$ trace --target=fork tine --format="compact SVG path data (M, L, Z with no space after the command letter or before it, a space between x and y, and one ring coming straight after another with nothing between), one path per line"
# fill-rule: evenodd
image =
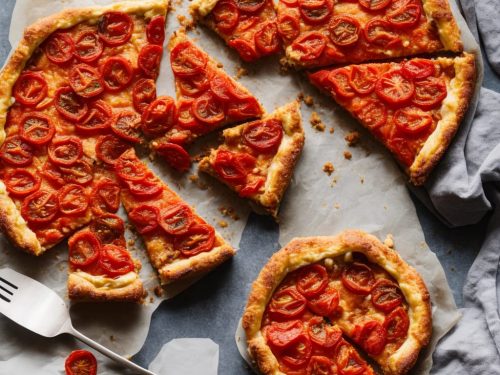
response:
M11 302L11 300L0 293L0 299L1 299L9 303Z
M0 290L2 290L7 293L11 295L12 296L13 296L13 292L12 292L5 288L1 285L0 286Z
M18 288L17 286L8 281L1 277L0 276L0 281L13 288L17 290Z

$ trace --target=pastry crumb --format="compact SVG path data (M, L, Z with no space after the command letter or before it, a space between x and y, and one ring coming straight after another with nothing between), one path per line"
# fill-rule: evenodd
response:
M365 181L363 176L360 176L360 180L361 184L364 184L364 180Z
M335 129L333 128L335 127L330 127L329 129L329 133L332 134L334 134Z
M224 220L220 220L219 219L218 224L221 228L225 228L228 227L228 223Z
M130 247L134 246L135 244L135 239L130 239L127 241L127 245Z
M326 127L322 121L319 115L316 111L313 111L310 118L310 122L313 128L323 133Z
M242 67L237 67L236 78L238 79L244 76L247 76L248 74L248 70L246 68Z
M388 233L384 241L384 245L392 249L394 249L394 238L392 234L390 233Z
M284 75L290 72L290 67L287 61L286 57L281 57L279 61L280 69L280 74Z
M346 143L347 142L349 147L354 147L359 143L360 137L360 133L357 131L353 131L349 133L345 136Z
M335 203L334 206L334 208L339 209L340 209L340 204L339 203Z
M336 186L337 182L337 178L335 177L334 177L331 182L330 184L330 188L331 186L332 188Z
M352 153L349 151L344 151L344 153L343 154L345 159L350 160L352 159Z
M336 170L331 162L328 162L324 164L322 170L329 176Z
M154 298L152 296L149 298L149 302L152 303L154 302Z
M163 297L164 293L164 289L159 285L157 285L154 289L154 291L153 289L155 295L160 298L161 297Z
M239 217L233 208L227 208L222 206L220 207L219 208L219 213L220 211L223 216L225 216L232 218L235 221L239 220Z
M186 16L182 15L177 15L177 19L180 25L186 29L186 31L188 31L194 28L194 23L192 19L188 19Z
M206 190L208 189L208 185L204 182L200 180L199 176L193 174L188 177L191 183L195 184L198 188L202 190Z
M299 93L298 98L299 100L303 102L308 106L310 107L314 105L314 100L312 96L310 95L304 95L304 93Z
M222 63L221 62L217 62L217 67L222 69L224 67Z
M110 341L114 342L116 340L114 336L112 335L109 336Z

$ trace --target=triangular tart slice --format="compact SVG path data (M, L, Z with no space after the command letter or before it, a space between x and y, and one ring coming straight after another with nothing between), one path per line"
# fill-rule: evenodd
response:
M452 140L468 108L475 85L475 55L465 53L457 57L445 57L433 59L415 58L399 62L376 63L324 69L309 74L310 81L323 91L332 96L339 105L347 110L385 146L390 150L409 176L413 185L422 185L445 152Z
M301 122L300 105L297 100L277 109L274 113L261 119L224 130L223 134L224 142L217 149L213 149L208 156L200 160L199 170L210 174L224 183L241 196L249 199L261 209L276 217L282 197L291 180L294 168L302 150L304 142L304 133Z
M234 255L235 251L222 237L185 202L153 173L147 166L139 160L132 149L122 154L115 165L118 178L122 185L121 198L131 223L142 237L152 265L157 270L162 284L169 284L182 279L191 280L213 269Z

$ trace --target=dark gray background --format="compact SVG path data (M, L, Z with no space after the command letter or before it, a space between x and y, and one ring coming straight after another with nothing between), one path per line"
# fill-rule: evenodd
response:
M251 373L238 353L234 340L234 333L251 284L264 264L273 253L280 248L278 241L278 226L272 219L252 214L241 239L239 255L172 300L163 302L153 315L150 330L144 347L133 359L140 364L147 366L163 345L172 339L180 337L209 337L220 346L219 374L238 374ZM437 254L444 268L458 306L462 306L462 289L467 272L481 246L487 222L487 217L476 225L452 229L446 227L439 221L418 201L412 196L429 247ZM11 48L8 39L10 20L15 0L0 0L0 64L3 64ZM500 78L492 72L486 61L484 86L500 92Z

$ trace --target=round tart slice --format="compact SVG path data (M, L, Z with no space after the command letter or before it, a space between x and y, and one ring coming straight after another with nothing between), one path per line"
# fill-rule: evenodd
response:
M382 373L388 375L405 374L412 368L422 348L428 344L432 331L431 305L428 291L420 275L400 257L397 252L383 244L375 237L361 231L350 230L333 237L294 238L289 244L272 256L260 273L252 288L243 318L249 353L263 374L373 374L374 370L364 359L369 358L380 366Z

